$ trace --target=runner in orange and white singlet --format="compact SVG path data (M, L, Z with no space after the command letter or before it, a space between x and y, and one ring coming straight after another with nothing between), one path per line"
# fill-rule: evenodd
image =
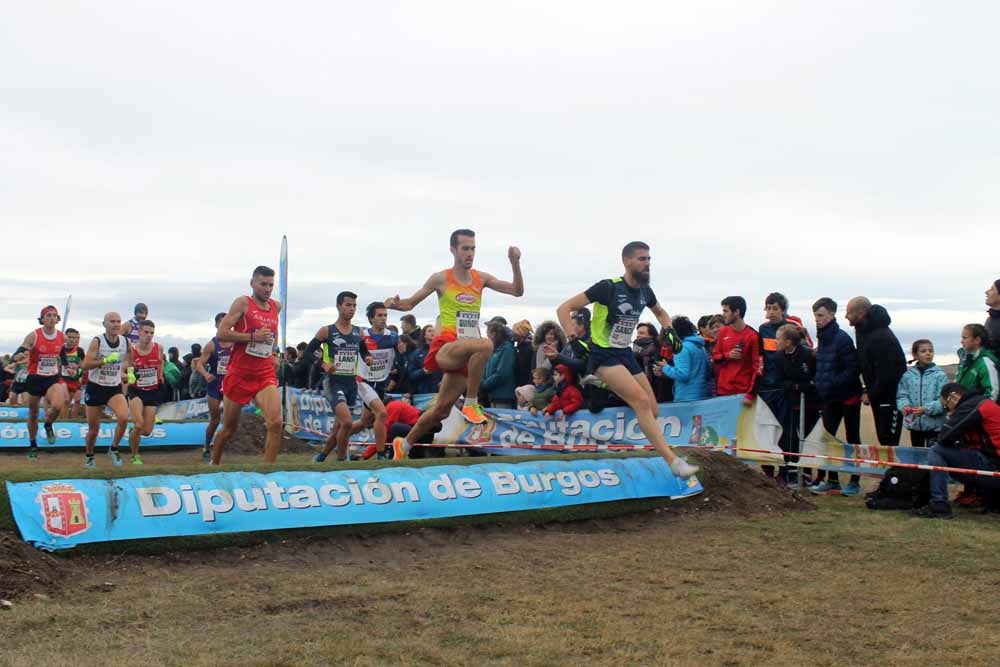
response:
M475 233L467 228L451 233L450 249L454 259L454 267L433 274L417 292L405 300L396 295L385 300L385 306L391 310L410 311L433 293L437 293L440 312L438 334L431 342L424 366L429 372L442 371L444 375L434 406L425 411L406 437L393 439L394 458L404 458L412 446L435 425L447 418L453 404L464 393L466 398L462 413L467 421L474 424L484 423L487 419L478 401L478 391L486 364L493 350L490 340L481 336L479 325L483 289L488 288L501 293L519 297L523 295L524 288L520 265L521 251L513 246L507 250L514 280L507 282L472 268L475 256Z
M234 343L222 388L223 400L222 429L216 434L211 453L211 464L218 465L228 439L234 434L238 426L242 408L252 400L263 415L267 432L264 453L265 462L272 463L276 460L280 447L281 421L281 405L276 371L278 360L275 346L281 304L270 298L275 282L275 270L265 266L257 266L251 278L252 296L238 296L218 325L217 340L223 343Z
M27 335L21 347L15 353L14 362L28 361L26 387L29 398L28 430L30 446L28 456L31 460L37 458L37 445L38 417L41 399L46 398L46 410L44 426L48 444L55 444L57 438L52 424L61 413L66 400L66 389L60 382L60 371L64 358L64 334L55 328L60 319L57 309L50 305L42 308L38 321L41 326Z

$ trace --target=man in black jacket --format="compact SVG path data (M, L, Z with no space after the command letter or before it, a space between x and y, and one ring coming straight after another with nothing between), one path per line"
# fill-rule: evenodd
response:
M897 338L890 328L891 318L884 307L872 304L866 297L855 297L848 302L846 317L855 330L859 359L865 390L862 400L871 407L875 423L877 437L881 445L894 446L899 444L901 429L901 417L896 407L896 395L899 382L906 369L905 355Z
M985 293L986 297L986 304L989 308L988 313L988 317L984 325L988 333L993 346L993 351L1000 354L1000 279L996 279L990 286Z

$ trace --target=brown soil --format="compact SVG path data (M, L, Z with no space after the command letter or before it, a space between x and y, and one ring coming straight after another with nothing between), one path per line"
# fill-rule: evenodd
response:
M506 521L502 515L470 525L435 527L416 525L408 533L389 532L361 527L350 535L306 537L261 542L250 546L236 546L203 551L166 551L152 556L123 553L109 556L76 555L70 560L38 551L21 541L15 533L0 531L0 599L11 599L34 593L46 594L55 591L74 568L105 568L111 577L112 570L146 566L156 563L163 565L196 563L227 568L247 561L294 562L316 565L328 562L333 552L339 564L401 563L417 553L440 552L456 549L482 551L481 557L488 560L497 548L496 540L539 532L562 534L628 533L654 529L665 522L680 520L698 521L702 514L748 516L756 514L814 510L815 506L793 490L779 488L757 470L733 457L713 452L695 451L687 453L688 459L702 467L700 475L705 491L701 494L682 501L663 500L663 505L654 509L614 517L551 523L529 523ZM232 441L256 454L263 449L263 427L261 418L244 415L240 431ZM302 441L289 437L294 446L310 447Z
M225 454L249 454L258 455L263 454L266 435L263 417L253 413L246 413L241 416L237 431L225 445ZM281 453L306 453L315 450L307 441L301 439L282 430L282 442Z

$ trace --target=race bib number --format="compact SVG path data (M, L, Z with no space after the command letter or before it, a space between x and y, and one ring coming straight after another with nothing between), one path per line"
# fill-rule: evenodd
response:
M456 316L457 328L457 336L460 338L480 338L479 321L480 314L476 312L459 311Z
M157 373L157 369L154 367L135 368L136 380L136 386L140 388L149 388L154 387L158 384Z
M370 353L372 357L371 362L368 366L367 380L374 383L380 383L387 379L390 371L389 367L392 359L392 350L387 350L375 350Z
M41 376L55 376L58 372L58 357L41 357L38 359L37 370L37 374Z
M358 360L358 351L354 348L338 348L334 355L334 374L339 375L353 375L356 373Z
M121 363L115 363L113 364L107 364L103 365L99 368L98 383L104 386L113 386L121 382Z
M246 347L246 353L250 356L258 358L268 358L272 356L273 348L271 343L256 341L257 342L248 343Z
M612 347L619 348L629 348L631 344L632 335L638 323L638 318L632 317L628 318L621 318L613 326L610 336L610 343Z
M22 383L26 382L28 375L28 371L26 366L17 369L15 376L15 382Z
M74 363L63 366L61 371L61 375L67 378L74 379L78 377L79 373L79 365Z
M218 359L218 362L215 375L224 375L226 374L229 361L228 355L224 357L220 356Z

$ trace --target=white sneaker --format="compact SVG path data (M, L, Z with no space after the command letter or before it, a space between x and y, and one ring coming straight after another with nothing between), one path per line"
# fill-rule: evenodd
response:
M701 468L689 464L683 459L678 456L670 466L671 471L678 477L682 479L687 479L695 475Z

